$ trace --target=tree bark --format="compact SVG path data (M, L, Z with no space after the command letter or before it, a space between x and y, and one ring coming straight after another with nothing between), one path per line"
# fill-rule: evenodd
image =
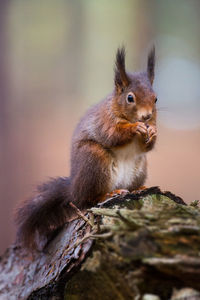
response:
M81 218L74 221L57 233L44 252L31 254L19 246L15 245L8 249L1 259L0 269L1 273L0 288L0 299L65 299L69 300L132 299L200 299L200 287L199 283L200 275L200 210L196 204L186 206L182 199L168 192L164 193L157 188L150 188L136 194L130 194L115 197L103 204L91 209L89 214L86 214L88 222Z

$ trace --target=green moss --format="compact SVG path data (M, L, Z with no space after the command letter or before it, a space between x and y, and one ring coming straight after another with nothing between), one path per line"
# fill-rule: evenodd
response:
M87 258L80 271L67 283L66 290L67 300L94 300L106 299L113 300L133 299L138 295L142 296L145 293L154 293L160 295L162 299L168 299L174 286L181 286L183 274L178 272L178 264L175 259L174 269L174 273L171 271L170 260L168 265L160 269L156 267L153 268L148 262L158 259L173 258L182 255L190 257L199 257L200 249L200 210L191 206L184 206L176 203L166 196L154 194L156 195L149 195L137 201L126 199L122 209L119 204L113 208L94 208L92 210L95 215L101 215L103 228L113 233L108 239L97 239L91 256ZM187 281L186 274L183 281ZM195 283L188 282L191 285Z

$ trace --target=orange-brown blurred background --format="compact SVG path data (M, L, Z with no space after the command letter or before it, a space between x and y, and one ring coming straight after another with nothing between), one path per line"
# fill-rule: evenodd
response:
M90 105L97 102L113 89L113 68L115 52L119 45L125 44L127 51L127 69L138 70L146 66L146 55L149 47L155 42L157 57L155 87L158 97L159 121L159 136L156 149L148 155L149 163L149 173L147 185L160 185L162 189L171 191L182 197L188 202L200 198L200 183L199 179L200 161L200 20L200 0L113 0L107 1L83 0L0 0L0 137L1 141L0 154L0 193L1 197L0 216L0 253L14 240L13 210L18 203L31 195L37 184L55 176L65 176L69 174L69 160L70 142L73 130L80 117Z

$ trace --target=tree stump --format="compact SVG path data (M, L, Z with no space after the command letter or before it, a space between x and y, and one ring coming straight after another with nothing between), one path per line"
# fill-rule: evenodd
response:
M159 188L154 187L137 193L131 193L124 196L117 196L96 207L90 209L90 212L85 215L89 220L78 219L65 226L46 247L45 252L31 253L16 245L11 246L0 260L0 299L35 299L100 300L155 299L200 299L200 210L195 202L191 205L186 205L181 198L177 197L169 192L162 193Z

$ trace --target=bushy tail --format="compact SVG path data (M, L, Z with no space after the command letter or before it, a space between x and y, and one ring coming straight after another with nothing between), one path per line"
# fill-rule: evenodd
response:
M65 177L60 177L51 180L48 182L38 187L38 194L31 199L24 202L21 207L17 210L16 217L16 224L18 228L17 233L17 241L23 244L27 248L33 248L40 249L44 247L45 243L47 243L50 236L55 230L64 225L73 213L73 209L69 206L70 198L70 194L69 190L70 182L69 178Z

